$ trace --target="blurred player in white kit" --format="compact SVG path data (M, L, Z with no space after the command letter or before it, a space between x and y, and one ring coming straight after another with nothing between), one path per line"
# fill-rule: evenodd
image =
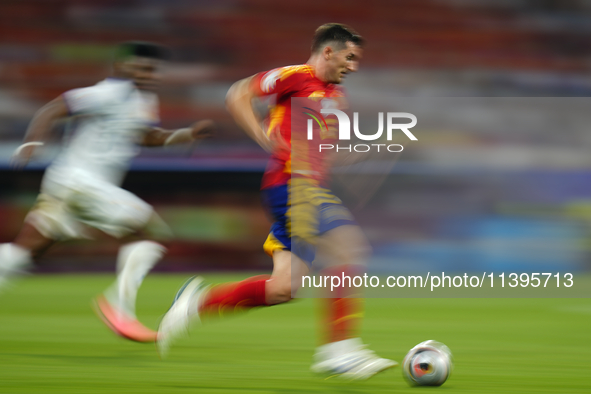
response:
M137 293L144 277L166 252L165 247L151 239L166 239L170 230L146 202L120 187L133 157L137 154L138 146L162 146L187 143L210 136L214 124L208 120L197 122L187 128L175 130L159 129L158 99L153 90L158 86L158 67L167 58L168 50L156 44L141 42L129 42L117 46L112 76L90 87L70 90L47 104L36 113L28 128L24 143L14 152L13 161L18 168L26 165L37 148L41 147L56 120L66 119L76 127L75 132L60 154L46 170L37 202L27 216L21 231L12 243L0 244L0 288L11 277L28 269L32 262L56 242L69 239L89 237L84 228L89 226L128 242L120 248L117 263L117 279L111 287L95 300L98 314L116 334L140 342L154 341L156 333L142 325L136 318L135 307Z

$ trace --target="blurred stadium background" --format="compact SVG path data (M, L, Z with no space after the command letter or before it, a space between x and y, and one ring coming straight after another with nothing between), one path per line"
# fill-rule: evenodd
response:
M152 328L189 272L216 271L205 274L213 283L246 276L242 270L269 271L272 262L261 249L270 224L259 200L259 185L267 155L238 129L224 108L224 94L234 81L260 71L307 61L312 33L319 24L335 21L350 24L368 40L360 71L345 80L353 105L371 130L378 106L399 109L412 102L428 113L417 126L418 143L407 144L388 177L354 170L336 176L337 185L375 247L370 269L380 273L406 273L411 266L417 271L542 271L584 273L591 267L591 133L587 132L591 86L591 0L363 0L277 2L265 0L0 0L0 242L12 241L37 194L43 169L56 153L57 143L23 172L9 169L9 160L36 109L66 90L93 84L108 75L112 47L123 40L149 40L169 45L175 53L160 94L162 126L182 127L197 119L212 118L218 124L218 134L194 149L144 150L133 164L124 186L153 205L177 234L169 253L156 269L180 275L149 275L138 297L138 315ZM276 308L267 308L229 322L204 326L199 334L182 341L165 364L156 358L154 348L116 339L89 311L88 300L112 281L118 243L102 235L97 242L77 241L59 245L43 258L37 271L65 273L28 278L0 299L0 393L143 393L210 392L214 393L411 392L397 372L386 373L362 384L345 386L315 378L307 371L315 344L311 301L301 300ZM454 375L441 389L469 393L528 392L589 393L589 299L369 299L362 337L381 355L401 361L407 350L425 339L438 339L450 346L457 360Z
M288 3L260 0L187 1L127 0L48 0L38 1L4 0L0 3L0 242L12 241L37 193L43 169L56 152L49 148L41 159L21 173L9 169L9 155L17 147L35 110L67 89L94 84L107 75L111 50L116 43L129 39L154 41L168 45L175 51L160 96L163 127L180 127L203 117L216 120L218 136L192 150L144 150L135 162L124 186L154 205L178 235L160 270L267 270L272 262L260 250L270 224L259 203L258 186L267 156L236 127L224 108L224 95L233 81L273 67L304 62L309 54L309 41L315 27L330 20L350 24L368 40L361 71L346 81L354 110L373 112L373 98L383 103L406 97L585 97L591 92L590 59L591 1L580 0L383 0L324 2L305 0ZM421 131L418 144L409 145L380 190L359 218L375 245L374 270L398 272L410 264L454 270L528 269L541 261L553 270L583 271L589 268L589 224L591 220L591 159L587 151L591 141L584 119L574 117L576 132L483 121L486 129L467 122L453 129ZM101 270L113 268L117 243L104 237L99 243L73 242L56 247L43 260L41 271ZM474 114L495 117L495 110Z

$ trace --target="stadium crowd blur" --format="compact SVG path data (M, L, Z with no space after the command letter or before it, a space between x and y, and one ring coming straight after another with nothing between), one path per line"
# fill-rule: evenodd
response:
M112 46L128 39L152 41L171 46L175 57L166 70L160 96L162 125L174 129L198 119L211 118L217 123L218 135L193 149L144 150L136 160L124 186L155 206L178 236L161 270L236 269L267 269L271 262L261 251L270 224L259 203L258 187L267 155L238 129L224 108L224 96L232 82L260 71L307 61L312 33L323 22L345 22L357 30L368 40L360 72L349 77L344 85L351 97L351 109L369 117L369 127L375 128L376 108L404 106L407 97L431 109L449 106L446 112L434 112L416 132L419 141L408 145L379 189L355 215L373 243L375 254L370 267L377 272L405 271L409 266L461 271L504 270L531 271L532 267L572 271L589 269L591 242L591 133L587 133L587 97L591 92L591 0L345 0L338 3L303 0L289 3L263 0L117 0L5 0L0 3L0 242L11 241L38 191L42 170L58 148L50 146L39 160L22 173L9 169L9 156L20 143L30 119L40 106L69 89L91 85L107 76ZM106 237L101 243L72 242L55 248L44 260L44 271L92 270L112 267L117 244ZM355 189L360 177L352 172L347 189ZM360 198L346 193L343 198L354 207ZM507 114L506 106L518 105L519 110Z

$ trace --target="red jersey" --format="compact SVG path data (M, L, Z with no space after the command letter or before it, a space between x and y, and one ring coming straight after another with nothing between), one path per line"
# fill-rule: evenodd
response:
M320 102L325 98L344 98L344 92L336 85L324 82L317 78L312 67L305 65L288 66L257 74L253 79L252 87L259 96L276 95L276 103L266 119L267 135L272 140L280 139L284 141L277 144L278 148L273 152L265 172L262 183L262 189L283 185L287 184L292 176L302 176L313 179L321 183L325 183L328 170L326 154L318 151L319 138L324 143L333 142L336 137L335 128L330 126L322 135L315 132L314 140L308 140L305 126L292 130L292 98L310 98L312 104L316 103L318 111L309 112L319 112ZM295 151L297 159L293 158Z

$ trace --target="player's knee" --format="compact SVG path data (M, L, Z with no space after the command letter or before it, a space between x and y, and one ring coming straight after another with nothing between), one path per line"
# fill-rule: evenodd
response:
M158 238L145 235L150 233L149 229L153 224L153 219L155 214L151 206L130 193L123 193L123 190L120 197L122 203L111 209L109 217L99 218L105 225L100 225L98 228L117 238L123 238L131 236L136 236L140 234L144 237L152 239Z
M336 249L334 258L335 262L346 265L351 264L362 264L367 261L372 252L371 246L366 242L361 241L350 245L345 245L341 248Z
M371 254L371 247L365 236L357 226L341 226L326 233L320 240L320 248L323 258L327 259L326 263L330 265L351 265L364 264Z

